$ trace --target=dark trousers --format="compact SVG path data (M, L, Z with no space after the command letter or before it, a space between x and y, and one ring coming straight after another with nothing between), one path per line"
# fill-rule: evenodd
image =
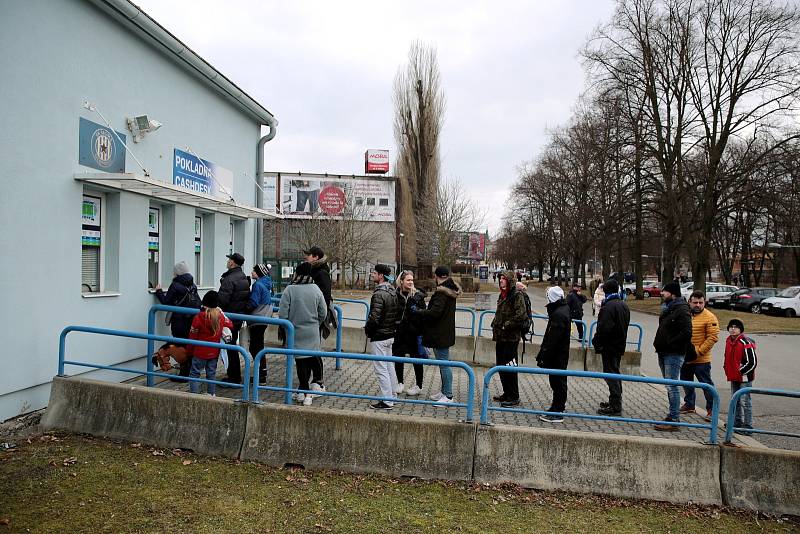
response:
M250 337L249 346L249 352L254 359L260 351L264 348L264 338L267 325L261 324L255 324L250 326L249 327L249 333ZM259 376L262 381L265 379L266 365L266 358L262 358L259 364Z
M610 407L616 411L621 411L622 405L622 382L619 380L613 380L605 379L609 389L609 401ZM622 355L617 353L607 352L601 354L602 359L603 373L620 374L620 364Z
M496 341L496 365L518 366L517 358L519 342L510 342ZM512 372L498 372L501 382L504 396L510 400L519 400L518 373Z
M295 363L299 384L299 389L306 390L310 390L309 381L311 376L313 364L313 357L306 357L304 358L295 358Z
M680 372L680 379L687 381L694 381L696 376L698 382L708 384L714 386L711 374L711 363L691 364L693 363L684 363ZM684 387L684 403L690 407L695 407L696 393L696 389L692 388ZM707 411L711 412L713 408L713 396L709 391L703 390L705 398Z
M584 324L580 322L576 322L578 323L573 323L576 327L578 335L578 339L582 341L584 337ZM577 320L582 320L582 318L578 318Z
M313 382L318 384L321 386L323 385L323 381L324 367L323 358L319 356L314 356L316 357L311 358L310 367L311 365L311 372L313 376Z
M416 385L421 388L422 386L424 372L424 368L422 364L413 364L413 367L415 375ZM400 362L395 362L395 369L398 383L404 383L404 363ZM423 356L412 356L415 357L425 357ZM398 356L407 356L405 355L395 355Z
M567 380L567 376L559 376L549 375L549 382L550 386L553 391L553 397L551 407L546 411L557 412L564 412L566 404L568 392Z
M229 381L238 382L242 381L241 371L240 354L237 350L227 350L228 358L227 376ZM242 321L232 321L233 325L231 329L232 337L230 344L234 345L238 345L238 336L242 326Z

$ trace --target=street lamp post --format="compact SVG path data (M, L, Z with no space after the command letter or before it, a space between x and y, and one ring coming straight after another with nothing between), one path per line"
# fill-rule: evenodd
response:
M399 233L399 262L398 271L402 270L403 266L402 261L402 242L404 235L404 233Z

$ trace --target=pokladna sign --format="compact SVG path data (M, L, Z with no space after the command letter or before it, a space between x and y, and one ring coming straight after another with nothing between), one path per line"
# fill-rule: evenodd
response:
M175 148L173 162L173 184L183 187L192 191L228 200L233 198L233 173L229 170L199 157Z

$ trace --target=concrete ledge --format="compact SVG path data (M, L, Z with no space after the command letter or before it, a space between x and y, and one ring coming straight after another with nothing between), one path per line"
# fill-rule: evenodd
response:
M163 447L189 449L202 454L216 456L237 457L244 435L247 405L229 399L151 388L77 378L55 377L52 384L50 402L41 423L44 429L61 429L75 432L142 442Z
M571 346L569 350L568 370L577 370L581 371L585 370L585 349L582 347L575 347ZM537 354L539 349L540 345L537 345L535 349Z
M620 373L625 374L639 376L641 375L641 353L634 351L626 351L623 356L620 363ZM588 348L586 351L586 371L602 372L602 358L600 354L595 352L593 348Z
M794 451L726 447L721 447L721 485L724 502L727 506L756 510L776 514L800 514L800 452Z
M243 460L254 460L277 466L300 464L307 468L343 470L362 473L379 473L391 476L408 476L468 481L471 477L475 431L475 425L430 419L413 418L388 414L371 414L324 409L265 404L252 406L248 413L246 434L241 456Z
M473 364L475 352L475 338L471 336L456 336L456 342L454 346L450 348L450 359Z
M479 427L476 441L474 475L475 481L492 483L511 482L538 489L559 490L605 494L622 497L679 502L691 501L706 504L722 504L719 482L720 464L720 453L717 447L674 440L546 430L499 425L495 427Z
M495 366L496 362L496 343L489 337L479 337L475 339L475 346L473 360L473 364L489 367ZM530 350L530 344L528 344L527 350Z

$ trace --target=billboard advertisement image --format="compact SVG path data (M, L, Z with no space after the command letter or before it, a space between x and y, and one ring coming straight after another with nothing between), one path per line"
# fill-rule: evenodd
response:
M365 152L365 174L384 174L389 172L389 150L378 150L370 149Z
M383 180L336 175L296 174L280 175L280 187L281 211L286 218L334 218L351 217L357 220L384 222L391 222L395 220L395 182L391 180Z

